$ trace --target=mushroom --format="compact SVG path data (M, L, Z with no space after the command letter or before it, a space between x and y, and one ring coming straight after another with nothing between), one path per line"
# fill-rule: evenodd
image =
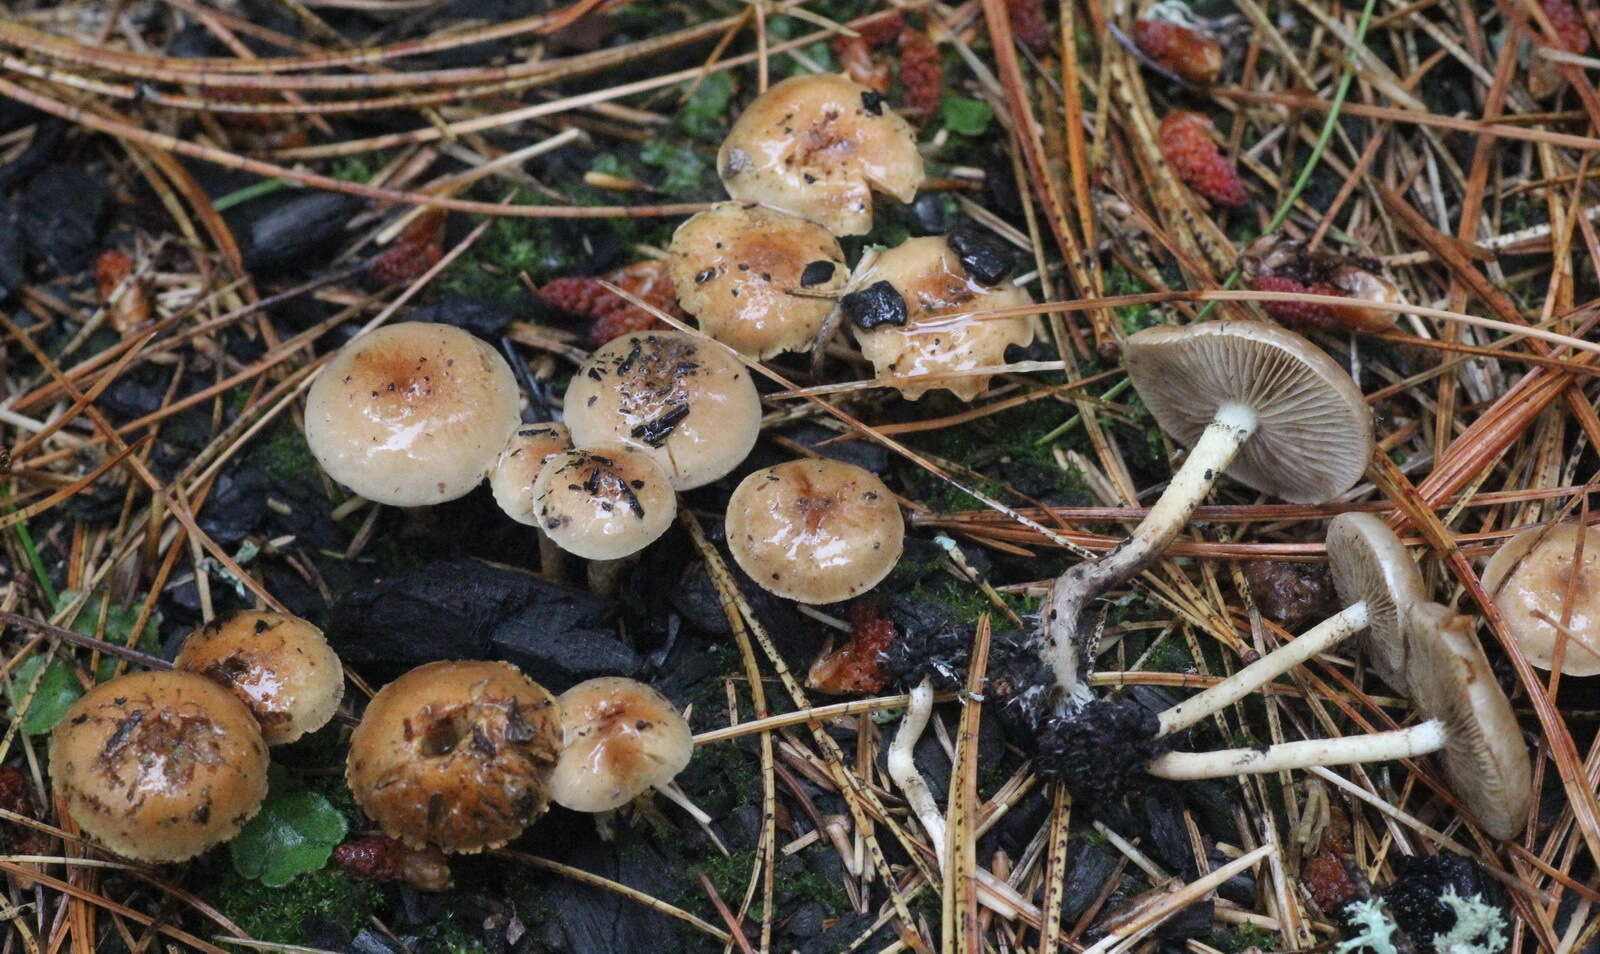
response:
M436 504L464 496L480 482L519 420L519 391L509 366L488 344L451 325L406 321L377 329L346 344L321 371L309 390L305 413L306 440L313 455L333 479L372 501L404 507Z
M337 710L345 689L342 665L321 630L302 618L280 613L247 611L206 624L186 638L174 661L175 668L204 676L230 689L253 713L269 746L288 744L327 725Z
M1524 827L1532 792L1531 766L1515 715L1473 633L1473 620L1436 603L1421 603L1408 614L1406 682L1416 706L1431 718L1403 729L1335 739L1297 741L1268 746L1197 753L1168 752L1148 764L1151 776L1180 780L1278 772L1297 768L1412 758L1440 751L1449 784L1490 835L1508 840Z
M566 451L548 458L532 488L539 525L561 549L590 560L616 560L638 552L663 534L676 516L676 498L662 469L646 454L626 445L611 443Z
M509 663L482 661L441 661L418 666L384 687L372 699L351 738L345 778L360 807L390 836L416 849L432 844L449 853L470 853L507 844L548 808L548 780L560 749L560 726L552 696Z
M964 317L969 312L1032 305L1030 294L1005 280L1011 257L994 239L968 228L940 237L913 238L866 261L851 280L855 290L840 302L864 356L873 363L877 376L885 378L907 399L916 400L930 389L945 388L963 400L972 400L988 386L990 374L962 374L1003 364L1006 348L1027 345L1034 339L1033 316L1019 315L1000 318Z
M754 445L759 429L762 405L746 368L723 348L677 331L657 331L625 335L596 350L574 376L564 398L564 415L574 443L580 447L621 441L646 453L667 473L675 490L690 490L721 478L742 462Z
M1496 551L1484 569L1482 583L1527 659L1542 670L1556 667L1556 646L1566 637L1559 670L1566 675L1589 676L1600 674L1600 590L1590 584L1600 578L1600 531L1571 522L1556 525L1535 527L1519 533ZM1581 542L1582 564L1574 568Z
M718 154L719 175L730 196L738 201L755 202L809 219L840 236L864 234L872 229L872 190L889 194L910 204L925 177L914 129L875 92L838 73L794 76L776 83L752 102L734 123Z
M669 247L669 271L682 309L695 318L704 333L748 356L761 359L810 347L845 285L849 270L837 240L825 229L805 219L753 204L723 201L685 221L676 231Z
M549 782L551 798L570 810L594 813L617 809L649 789L667 786L691 760L693 741L689 725L667 698L647 684L620 677L601 677L584 681L562 693L558 699L563 749Z
M795 460L753 472L740 483L729 500L725 527L728 545L737 564L759 585L778 596L807 604L824 604L844 601L873 587L893 569L903 551L904 523L895 497L875 475L859 467L831 459Z
M551 422L523 425L515 430L507 441L489 475L490 486L494 499L504 513L519 523L535 527L539 545L539 562L541 575L558 581L563 575L562 552L539 526L534 499L533 485L545 462L552 456L571 448L570 433L564 424Z
M1162 326L1142 330L1123 341L1123 352L1131 380L1162 430L1191 447L1190 454L1129 538L1098 559L1076 564L1055 581L1045 619L1045 649L1061 694L1057 708L1068 708L1091 698L1083 673L1089 662L1079 648L1078 619L1087 602L1136 573L1161 555L1223 472L1259 491L1297 503L1322 503L1350 489L1362 475L1373 448L1372 421L1359 389L1336 363L1304 337L1264 322L1218 321L1180 327Z
M259 808L267 792L268 748L250 711L232 693L208 679L185 671L148 671L123 676L97 685L71 706L51 734L49 766L53 789L79 828L117 854L137 861L180 862L236 835Z

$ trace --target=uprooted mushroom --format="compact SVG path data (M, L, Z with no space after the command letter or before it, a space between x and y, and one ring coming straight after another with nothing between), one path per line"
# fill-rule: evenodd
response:
M1600 592L1592 583L1600 572L1600 531L1572 522L1524 529L1497 550L1484 569L1482 583L1529 662L1542 669L1584 677L1600 674Z

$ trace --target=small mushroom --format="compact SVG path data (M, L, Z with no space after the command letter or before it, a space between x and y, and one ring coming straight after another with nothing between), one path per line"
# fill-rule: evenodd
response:
M345 778L360 807L390 836L418 849L430 843L450 853L472 853L506 844L542 814L549 804L548 780L560 749L560 726L553 697L507 662L441 661L414 668L375 694L351 738Z
M761 587L781 597L810 605L844 601L873 587L893 569L903 550L904 523L895 497L876 476L860 467L829 459L791 461L757 471L746 477L732 494L727 508L726 535L734 561Z
M173 862L185 860L233 837L258 810L267 792L268 748L250 711L230 691L199 675L174 671L147 671L116 678L93 688L69 708L51 736L49 762L53 789L81 830L117 854L140 861Z
M1482 583L1529 662L1545 671L1553 669L1564 613L1569 613L1568 597L1571 593L1570 613L1564 622L1565 639L1560 668L1562 673L1574 676L1600 675L1600 588L1590 584L1600 579L1600 531L1574 523L1535 527L1521 532L1499 548L1485 567ZM1582 541L1582 564L1575 566L1580 537Z
M663 534L676 516L676 498L666 475L651 457L626 445L612 443L565 451L548 459L532 488L540 528L562 549L589 560L605 561L622 559L643 549Z
M904 397L915 401L930 389L945 388L964 400L972 400L988 386L990 375L961 373L1004 364L1007 346L1025 346L1033 340L1033 315L998 318L964 318L965 313L1030 305L1033 301L1026 291L1000 279L1007 270L997 265L993 241L981 244L969 231L959 230L948 236L914 238L879 254L855 275L851 284L858 289L841 302L864 356L873 363L877 375L892 384Z
M837 240L825 229L805 219L753 204L723 201L689 219L675 231L669 250L669 270L680 304L706 334L748 356L765 359L786 351L804 350L812 344L848 278L848 268Z
M912 201L925 176L913 128L887 105L881 95L839 74L793 76L777 83L755 99L737 119L719 151L718 168L724 187L736 201L755 202L809 219L840 236L864 234L872 228L872 191L886 192L905 204Z
M565 452L573 446L567 426L559 423L548 422L522 425L514 431L501 451L489 475L490 486L494 499L504 513L519 523L530 526L539 526L535 507L533 486L545 462L555 455Z
M206 624L186 638L175 660L175 668L202 675L230 689L255 715L268 746L287 744L328 724L337 710L345 689L342 665L321 630L305 620L287 614L248 611Z
M487 344L459 328L437 323L405 322L379 328L350 342L327 364L309 389L305 414L306 440L313 455L333 479L372 501L403 507L425 506L460 498L480 483L519 420L518 385L504 359Z
M693 489L721 478L742 462L756 442L762 407L748 370L722 347L673 330L623 335L595 351L576 373L564 397L564 418L578 447L621 441L646 453L669 475L674 490Z
M622 677L601 677L582 682L561 694L558 701L564 747L550 780L550 795L556 803L575 811L596 813L618 808L650 789L668 785L692 758L693 742L689 725L666 697L646 684Z

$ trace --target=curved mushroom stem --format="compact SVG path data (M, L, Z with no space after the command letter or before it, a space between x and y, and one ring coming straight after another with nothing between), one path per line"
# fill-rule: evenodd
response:
M1080 657L1078 619L1086 603L1145 568L1165 551L1221 474L1254 432L1258 422L1258 413L1245 405L1230 403L1221 405L1164 492L1128 538L1100 558L1075 565L1056 579L1045 619L1043 648L1063 695L1061 706L1070 707L1089 701L1093 696L1085 678L1086 663Z
M1287 671L1336 645L1367 626L1368 608L1365 601L1358 601L1284 645L1204 691L1170 707L1159 714L1160 736L1181 730L1230 705Z
M927 784L915 767L914 748L930 720L934 696L930 678L924 677L910 693L910 699L887 756L887 770L891 778L904 794L908 804L921 822L933 846L941 871L945 869L947 849L945 821Z
M1151 776L1172 780L1192 780L1248 774L1261 774L1319 766L1351 764L1417 757L1437 751L1446 744L1446 729L1440 720L1432 719L1407 728L1360 736L1287 742L1262 748L1242 748L1193 753L1171 751L1149 762L1147 770Z

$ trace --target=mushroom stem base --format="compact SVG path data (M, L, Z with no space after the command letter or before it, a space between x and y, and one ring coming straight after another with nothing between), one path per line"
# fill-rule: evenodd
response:
M1417 757L1437 751L1446 744L1445 729L1440 721L1431 719L1408 728L1373 734L1332 739L1316 739L1282 743L1264 748L1241 748L1198 753L1171 752L1154 759L1147 768L1151 776L1172 780L1192 780L1248 774L1264 774L1316 766L1341 765Z
M1161 736L1189 727L1209 715L1229 706L1280 675L1322 653L1366 627L1368 620L1368 608L1365 601L1357 601L1287 644L1262 657L1221 682L1194 696L1170 707L1159 714Z

